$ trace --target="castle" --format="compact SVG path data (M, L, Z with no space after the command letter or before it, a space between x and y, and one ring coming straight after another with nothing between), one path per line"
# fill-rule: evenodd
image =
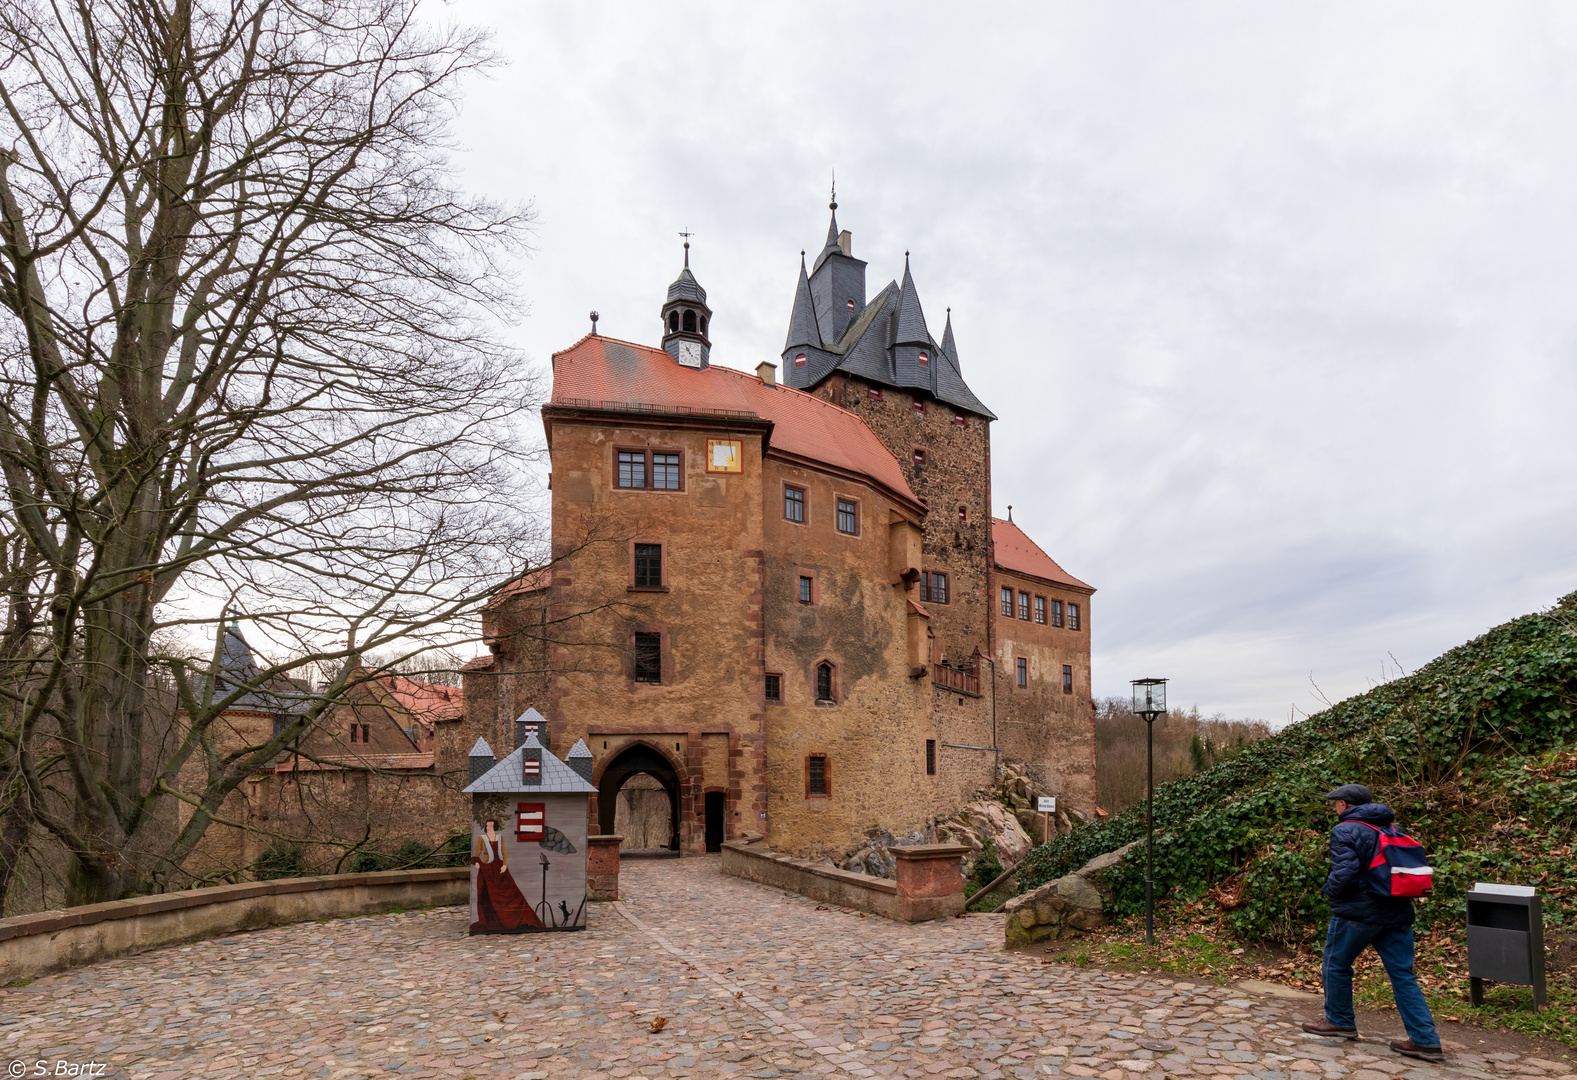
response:
M685 854L709 851L743 832L761 832L777 850L833 855L876 827L912 835L994 781L1003 762L1025 763L1066 809L1094 812L1093 712L1090 677L1091 587L1068 574L1013 523L991 517L990 426L995 416L966 385L949 313L940 343L930 334L910 268L867 299L866 267L837 223L835 201L825 245L808 267L803 256L780 366L762 362L751 373L711 364L711 309L688 261L666 293L658 348L590 334L552 357L553 396L541 411L551 457L553 565L504 589L483 615L490 654L467 664L458 739L512 746L511 721L530 705L545 713L550 748L583 740L593 755L593 828L612 833L619 788L634 775L654 776L669 794L670 846Z

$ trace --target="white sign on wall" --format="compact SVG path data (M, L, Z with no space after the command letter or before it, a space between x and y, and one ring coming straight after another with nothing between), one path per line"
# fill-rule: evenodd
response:
M1056 812L1056 797L1040 796L1038 799L1038 812L1047 813L1052 813Z

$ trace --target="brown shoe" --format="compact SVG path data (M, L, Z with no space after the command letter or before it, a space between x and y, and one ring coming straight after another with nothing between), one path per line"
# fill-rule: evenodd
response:
M1388 1045L1395 1052L1404 1056L1430 1062L1442 1062L1445 1056L1442 1047L1421 1047L1416 1045L1409 1040L1390 1040Z
M1323 1019L1315 1021L1302 1023L1301 1027L1303 1031L1314 1034L1349 1039L1355 1039L1359 1037L1356 1028L1341 1028Z

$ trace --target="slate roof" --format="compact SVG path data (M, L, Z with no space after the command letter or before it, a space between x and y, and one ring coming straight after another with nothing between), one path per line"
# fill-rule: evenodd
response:
M219 702L241 687L249 687L227 706L227 710L275 713L304 713L316 699L315 695L294 686L288 679L276 678L266 687L257 686L261 678L259 665L238 626L232 624L224 628L220 642L217 671L211 694L211 701ZM200 700L209 692L206 679L199 677L193 690Z
M902 284L893 280L869 301L837 342L826 339L819 329L828 324L827 311L818 311L810 279L820 273L828 259L839 253L835 213L826 244L808 277L802 264L783 355L784 381L795 388L810 390L835 371L843 371L882 386L925 391L935 398L962 411L992 419L997 418L969 388L962 375L949 315L942 342L938 344L929 332L907 257ZM918 351L927 351L927 363L919 364ZM860 267L859 280L863 282L864 264L849 258ZM805 353L805 364L796 364L795 356Z
M686 265L675 280L669 287L667 293L667 300L671 301L681 299L692 300L702 305L706 305L706 293Z
M475 782L466 787L462 793L508 793L513 794L534 793L557 794L594 793L598 790L572 770L569 766L542 747L535 735L530 735L522 746L504 758ZM528 786L523 783L522 759L527 748L541 751L541 784Z
M663 350L589 334L570 348L553 355L553 406L628 410L637 413L723 414L770 421L769 446L783 452L863 475L919 506L894 455L857 415L806 393L781 384L767 386L755 375L725 367L689 368L678 364Z
M992 518L995 565L1003 570L1094 593L1094 587L1070 575L1021 530L1015 523L1001 519Z

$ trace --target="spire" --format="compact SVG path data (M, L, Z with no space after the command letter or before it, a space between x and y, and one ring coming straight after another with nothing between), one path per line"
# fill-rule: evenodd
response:
M909 252L905 253L906 260L899 301L895 344L927 345L931 342L909 264Z
M802 251L802 260L784 353L797 346L807 346L822 347L822 340L819 331L814 304Z
M842 253L839 243L839 229L836 217L836 203L832 202L831 207L832 213L825 245L815 261L812 272L819 270L823 264L830 256Z
M959 367L959 363L950 316L950 306L947 310L947 318L941 345L941 349L951 361L955 367Z

